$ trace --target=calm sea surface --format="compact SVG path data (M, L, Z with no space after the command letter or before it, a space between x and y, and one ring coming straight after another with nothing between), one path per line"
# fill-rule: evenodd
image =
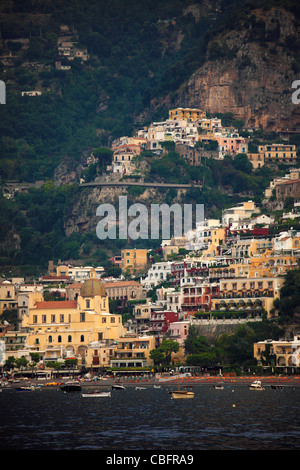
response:
M3 389L0 395L0 449L15 450L175 450L300 450L300 386L288 386L282 390L274 390L268 385L264 391L250 391L246 385L225 385L224 390L215 390L211 384L194 386L195 398L190 400L173 400L168 392L172 387L163 385L159 390L148 385L146 390L135 390L135 385L128 385L125 390L113 390L111 398L82 398L81 392L65 393L56 388L44 388L39 391L29 392L17 392L12 389Z

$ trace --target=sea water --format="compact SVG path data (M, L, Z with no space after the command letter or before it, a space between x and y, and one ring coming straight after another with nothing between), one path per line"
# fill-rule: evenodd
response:
M194 385L195 398L187 400L174 400L168 392L170 387L164 385L159 388L147 385L145 390L136 390L134 385L127 385L125 390L112 390L111 397L97 398L83 398L80 392L63 393L59 388L44 387L40 391L28 392L17 392L12 389L3 389L0 395L0 449L37 450L175 450L295 450L300 448L299 408L300 386L287 386L281 390L266 386L265 391L251 391L246 384L226 384L223 390L215 390L212 384Z

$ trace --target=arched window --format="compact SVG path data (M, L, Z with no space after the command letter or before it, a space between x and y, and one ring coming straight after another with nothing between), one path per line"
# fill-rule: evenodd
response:
M61 343L62 342L62 338L60 334L58 337L58 343Z
M72 336L70 335L68 335L68 341L69 343L72 342Z
M88 298L86 301L86 308L89 309L90 307L90 301Z
M84 342L84 335L81 335L80 340L82 342Z
M51 343L52 343L52 338L51 334L48 338L48 342Z

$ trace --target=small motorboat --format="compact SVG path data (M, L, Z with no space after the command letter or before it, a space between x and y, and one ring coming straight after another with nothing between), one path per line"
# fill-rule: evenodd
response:
M125 390L125 387L123 385L119 384L113 384L112 387L112 389L117 390Z
M16 390L18 392L29 392L37 390L35 386L20 386L22 387L17 387Z
M74 382L66 382L65 384L61 385L60 390L64 391L65 392L74 392L81 391L81 386L78 382L72 381Z
M250 386L249 387L250 390L265 390L263 386L262 388L261 381L257 380L257 381L252 382Z
M218 384L214 385L214 388L218 390L223 390L224 388L225 387L221 384Z
M194 392L190 391L182 390L176 390L178 391L173 391L169 392L172 396L173 399L185 399L194 398Z
M111 392L109 391L98 391L100 392L94 391L96 392L86 392L82 393L82 397L93 398L111 397Z
M136 385L135 390L146 390L146 387L141 387L137 386Z

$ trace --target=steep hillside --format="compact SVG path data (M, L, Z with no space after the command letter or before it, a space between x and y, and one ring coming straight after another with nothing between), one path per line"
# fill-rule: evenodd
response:
M133 133L150 122L167 119L169 108L177 106L199 107L212 114L229 112L249 126L279 130L299 126L299 108L291 103L291 84L300 70L299 51L299 8L297 0L242 0L129 0L89 0L7 0L0 3L0 71L7 90L6 105L0 105L0 166L1 184L8 181L27 182L45 181L44 186L10 200L0 197L0 263L9 270L14 266L27 264L45 267L49 259L73 259L94 257L102 262L103 248L119 250L122 244L100 244L95 235L95 211L97 204L118 199L119 190L81 190L77 184L91 149L110 145L114 138ZM180 193L173 190L126 192L133 203L139 198L146 204L157 201L197 202L205 204L209 216L220 217L222 208L243 198L252 197L259 203L264 188L273 175L268 169L254 174L235 168L233 161L215 162L197 168L179 163L173 158L152 159L148 178L192 182L205 179L205 187ZM71 43L79 55L71 61L58 50L63 41ZM22 91L38 90L41 96L22 96ZM80 58L82 52L87 53L86 61Z
M292 103L292 83L298 76L300 69L300 65L298 53L300 44L299 33L299 8L288 2L247 2L248 6L241 10L236 17L232 19L231 26L224 24L224 29L216 28L215 32L211 34L206 53L205 62L174 92L164 100L165 106L192 106L203 109L212 114L230 112L238 119L242 120L246 126L268 130L280 131L287 130L300 132L300 107ZM264 3L264 8L255 8L255 3ZM157 106L155 99L152 105Z

